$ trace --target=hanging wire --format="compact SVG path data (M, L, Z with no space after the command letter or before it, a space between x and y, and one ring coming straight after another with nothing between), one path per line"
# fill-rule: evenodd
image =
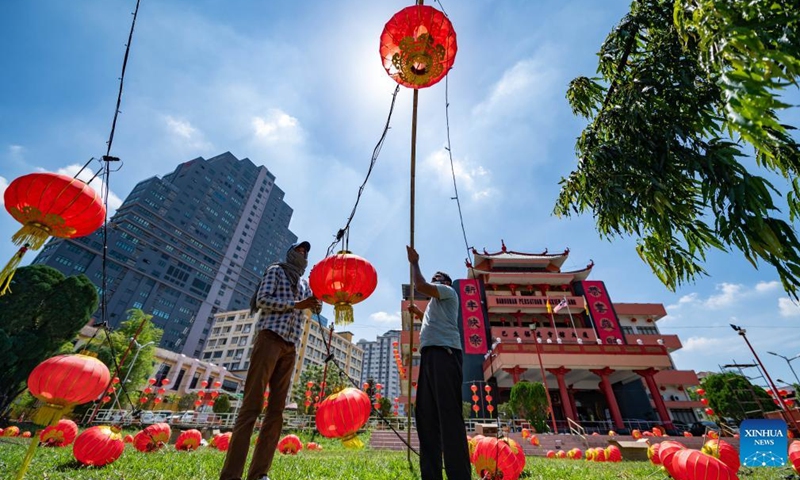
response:
M379 155L388 132L397 96L401 86L398 83L392 95L392 99L387 119L382 133L373 151L369 167L365 179L359 188L356 200L350 215L344 227L338 231L333 242L328 248L326 253L326 257L330 256L333 252L337 244L341 242L343 237L349 232L350 225L355 215L361 196Z

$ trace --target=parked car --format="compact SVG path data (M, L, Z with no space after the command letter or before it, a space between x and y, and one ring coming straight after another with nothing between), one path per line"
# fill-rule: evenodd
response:
M705 435L709 431L714 431L719 434L721 429L717 424L711 421L704 420L692 423L689 427L689 431L692 435L696 436L700 436Z
M142 411L140 417L140 423L146 425L165 422L169 422L171 416L173 412L168 410L162 410L158 411Z

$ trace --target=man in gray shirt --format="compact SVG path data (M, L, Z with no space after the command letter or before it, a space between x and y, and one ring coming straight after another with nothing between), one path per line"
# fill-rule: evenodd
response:
M420 446L420 467L422 480L442 480L442 457L448 480L470 480L471 472L465 426L462 416L462 401L461 390L463 379L463 362L461 342L457 321L458 315L458 299L450 278L446 273L436 272L428 284L419 268L419 255L414 248L407 246L408 259L412 267L416 291L432 297L424 313L415 305L409 306L409 312L422 320L420 335L420 348L421 356L417 386L415 417Z

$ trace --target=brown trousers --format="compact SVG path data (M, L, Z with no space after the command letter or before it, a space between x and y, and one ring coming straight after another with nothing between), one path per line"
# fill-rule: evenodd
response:
M233 430L228 451L220 476L220 480L240 480L248 454L251 436L257 419L263 408L264 393L268 384L270 391L269 402L264 419L248 470L247 479L254 480L267 473L270 469L283 424L283 413L293 372L296 356L295 346L270 330L263 330L258 333L250 359L250 364L247 374L243 399Z

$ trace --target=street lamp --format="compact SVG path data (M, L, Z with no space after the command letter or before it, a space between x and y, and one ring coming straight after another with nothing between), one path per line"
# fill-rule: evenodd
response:
M791 362L799 358L800 358L800 354L796 355L795 356L791 358L787 358L786 356L781 355L774 352L769 351L766 353L782 358L786 361L789 366L790 369L795 377L797 384L800 384L800 379L798 379L798 376L794 370L791 364Z
M135 365L135 363L141 350L147 347L155 344L155 342L151 341L144 344L139 344L135 338L131 338L131 341L134 345L136 349L134 356L129 369L126 373L120 387L120 391L127 383L128 378ZM115 397L113 405L118 405L119 390L115 392Z

